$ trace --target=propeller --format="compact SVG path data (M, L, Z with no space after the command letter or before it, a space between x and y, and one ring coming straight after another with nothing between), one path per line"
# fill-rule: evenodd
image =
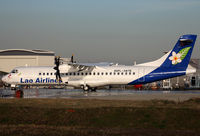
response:
M60 82L58 83L62 82L62 79L61 79L59 67L60 63L60 56L56 56L55 59L55 65L57 65L53 68L56 70L56 80Z

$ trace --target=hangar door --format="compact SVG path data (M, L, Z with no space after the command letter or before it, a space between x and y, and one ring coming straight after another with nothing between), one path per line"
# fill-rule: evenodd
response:
M16 58L12 57L12 58L10 57L8 58L0 58L0 67L1 71L6 72L10 72L13 68L21 66L37 66L37 59L33 57L29 58L18 58L14 57Z

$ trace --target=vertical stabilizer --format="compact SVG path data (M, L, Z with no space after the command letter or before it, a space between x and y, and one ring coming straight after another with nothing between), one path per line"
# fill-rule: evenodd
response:
M173 49L170 53L166 59L160 67L166 67L171 69L172 70L178 68L183 70L187 70L186 69L188 66L191 56L196 39L197 35L184 35L180 37Z

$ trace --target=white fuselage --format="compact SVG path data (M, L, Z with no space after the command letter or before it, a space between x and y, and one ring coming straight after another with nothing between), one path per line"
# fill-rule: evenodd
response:
M43 85L64 84L70 86L78 87L87 85L91 87L96 87L100 86L117 84L120 85L124 84L124 85L128 84L133 81L139 79L143 84L145 80L145 77L145 76L157 68L158 67L152 66L142 66L138 65L134 66L114 65L110 66L98 66L92 69L93 70L78 71L71 68L71 66L65 65L63 65L61 71L62 83L58 83L56 80L55 72L57 72L52 68L54 67L19 67L14 69L13 71L2 78L3 82L8 83L6 84L23 85ZM192 68L188 68L186 73L192 73L196 71ZM140 79L140 78L143 77L144 77L144 78Z
M95 87L100 86L117 84L121 85L122 84L127 84L134 80L138 79L139 78L152 71L154 69L152 68L144 68L140 66L136 67L137 66L105 66L103 67L97 67L95 68L91 71L71 72L63 74L62 73L62 78L65 83L69 85L78 87L79 86L83 85L87 85L91 87Z
M39 85L54 84L58 84L56 83L55 74L55 69L54 71L53 67L17 67L8 74L3 77L2 80L4 82L8 84L21 85L32 85L36 84Z

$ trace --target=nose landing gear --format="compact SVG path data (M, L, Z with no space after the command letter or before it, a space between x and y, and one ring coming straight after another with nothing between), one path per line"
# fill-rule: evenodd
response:
M91 92L96 92L97 87L96 89L96 87L92 88L91 87Z

